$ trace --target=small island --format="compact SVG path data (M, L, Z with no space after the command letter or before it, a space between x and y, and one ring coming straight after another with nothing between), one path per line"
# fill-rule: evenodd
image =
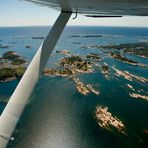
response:
M82 35L82 37L89 38L98 38L103 37L103 35L91 34L89 35Z
M60 53L65 55L69 55L70 53L70 51L66 50L57 50L56 53Z
M43 37L38 36L40 37L36 36L35 36L31 38L33 39L37 39L41 40L45 38Z
M103 75L104 74L108 74L109 70L109 66L105 64L101 66L102 70Z
M125 79L129 81L133 81L133 79L142 83L147 83L148 82L148 78L146 78L132 74L127 71L122 71L114 67L111 68L116 72L115 75L119 77L121 76L125 78Z
M143 99L146 101L148 101L148 96L139 94L137 93L130 93L129 95L134 98Z
M0 48L2 49L6 49L12 47L8 45L4 45L0 44Z
M73 42L73 44L81 45L80 44L82 43L80 42Z
M75 82L77 90L78 90L78 92L84 95L89 95L87 94L92 93L96 95L99 95L101 93L99 91L95 90L91 84L88 84L86 85L79 80L78 78L72 77L72 80Z
M26 45L25 48L31 48L31 46L30 45Z
M90 53L90 54L86 56L87 59L91 59L95 60L100 61L102 60L100 56L99 58L99 54Z

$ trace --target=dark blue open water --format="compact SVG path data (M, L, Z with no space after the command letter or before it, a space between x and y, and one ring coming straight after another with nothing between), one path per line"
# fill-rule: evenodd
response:
M148 89L148 84L135 81L130 82L122 77L115 77L112 68L110 71L110 77L108 81L97 67L94 72L90 74L79 74L77 77L82 81L87 84L89 83L95 86L96 89L100 91L100 95L98 96L91 94L84 96L77 91L74 82L67 78L51 76L43 76L38 82L34 91L31 96L29 101L14 133L15 140L9 143L9 148L86 148L146 148L148 145L148 101L142 99L138 99L130 97L129 94L131 90L127 88L127 84L131 84L137 90L142 89L142 95L148 95L147 91ZM103 60L102 62L106 62L111 68L114 64L119 70L126 70L133 74L147 78L148 78L148 69L136 66L133 66L113 59L108 57L98 49L81 49L81 46L102 45L126 43L148 42L148 28L130 28L108 27L67 27L59 41L47 65L47 67L55 67L59 60L64 55L56 54L55 50L70 50L72 54L86 55L89 53L99 53ZM30 61L43 40L33 40L31 36L45 36L50 28L46 27L20 27L14 28L0 28L0 44L5 45L11 45L12 47L8 49L0 49L0 55L9 50L13 50L24 57L29 61ZM94 113L97 105L106 106L109 108L109 112L118 117L124 124L127 130L128 136L126 136L100 128L94 118ZM19 81L18 79L7 83L0 83L0 112L2 112L8 100ZM148 64L148 59L132 55L127 55L131 58L143 64ZM70 37L73 35L89 35L92 34L102 34L103 36L99 38ZM25 45L31 45L32 49L26 49ZM81 42L81 44L74 44L74 42Z

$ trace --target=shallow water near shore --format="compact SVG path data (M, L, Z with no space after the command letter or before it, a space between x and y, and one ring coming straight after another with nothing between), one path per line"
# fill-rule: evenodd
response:
M147 78L148 69L138 66L134 66L114 59L110 57L102 51L103 49L90 48L86 49L81 48L82 46L103 45L127 43L148 42L148 28L131 28L109 27L67 27L61 37L47 64L46 68L54 68L61 58L65 57L65 55L56 53L56 50L69 50L71 54L78 54L82 56L88 55L90 53L97 53L102 58L102 62L95 61L95 66L93 64L94 72L85 74L79 73L75 76L80 79L85 84L91 84L101 93L98 95L91 93L85 96L77 91L75 83L67 77L55 76L42 76L38 82L31 96L15 131L14 132L13 136L15 140L9 143L8 148L39 148L43 147L48 148L111 148L119 147L124 148L128 147L145 148L148 146L148 118L147 114L148 110L148 101L140 98L132 98L129 94L134 92L126 85L128 84L132 85L135 90L135 93L139 93L138 90L142 90L139 94L148 96L147 91L148 83L143 83L134 79L130 81L121 76L117 76L115 71L112 67L116 67L118 70L125 71L143 78ZM43 39L32 39L32 37L45 37L49 27L20 27L18 28L0 28L0 44L5 45L9 45L12 47L5 49L0 49L0 55L10 50L17 52L20 55L26 58L29 63ZM95 115L96 108L98 105L108 107L108 111L122 121L126 127L127 135L122 134L113 129L109 131L100 127L97 122ZM19 81L18 79L13 81L4 83L0 83L0 111L1 113ZM98 65L101 63L107 63L110 69L107 77L103 74ZM128 54L128 57L139 62L139 63L148 64L148 59L139 57L135 55ZM102 35L97 37L81 37L85 35ZM25 48L28 44L32 48ZM76 35L80 37L71 37Z

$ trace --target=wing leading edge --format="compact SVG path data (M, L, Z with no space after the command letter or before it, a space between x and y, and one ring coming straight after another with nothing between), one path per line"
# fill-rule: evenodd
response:
M89 14L108 15L127 15L144 16L148 16L148 1L146 0L27 0L25 1L29 1L53 8L58 10L75 12L77 11L78 13Z

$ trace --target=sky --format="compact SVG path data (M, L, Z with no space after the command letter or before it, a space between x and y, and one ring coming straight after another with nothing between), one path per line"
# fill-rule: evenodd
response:
M33 3L22 0L0 0L0 27L19 26L42 26L53 25L60 12L57 11L53 9L43 6L38 5ZM148 27L148 17L141 17L131 16L119 18L89 18L82 15L78 15L77 19L71 19L74 17L74 13L68 23L68 25L79 26L83 25L92 26L121 26L140 27Z

